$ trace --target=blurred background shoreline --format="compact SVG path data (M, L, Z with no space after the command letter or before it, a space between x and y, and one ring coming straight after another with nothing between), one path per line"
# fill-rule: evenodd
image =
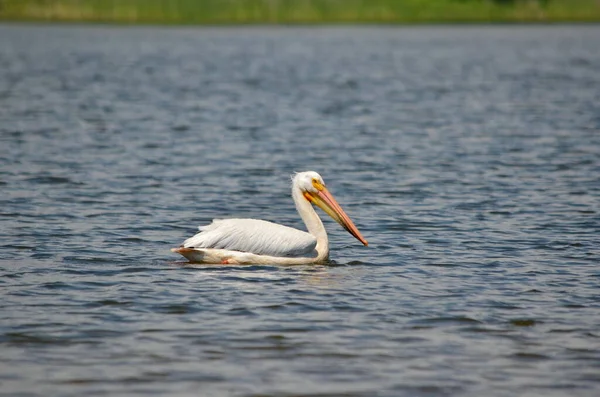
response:
M0 0L0 21L82 22L126 24L202 25L279 24L422 24L475 23L543 23L600 22L600 0L381 0Z

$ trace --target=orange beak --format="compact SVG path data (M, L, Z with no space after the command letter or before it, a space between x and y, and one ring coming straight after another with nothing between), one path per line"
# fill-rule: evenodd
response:
M363 237L352 221L327 189L326 187L321 184L316 184L317 191L316 193L308 192L304 192L304 196L307 200L320 208L324 211L343 227L347 231L367 247L368 243Z

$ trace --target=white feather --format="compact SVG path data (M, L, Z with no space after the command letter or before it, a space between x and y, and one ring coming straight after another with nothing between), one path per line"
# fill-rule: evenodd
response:
M227 250L279 257L308 256L317 256L315 249L317 242L316 238L311 234L289 227L262 220L252 219L215 219L210 225L198 227L201 232L183 242L183 248L203 248Z

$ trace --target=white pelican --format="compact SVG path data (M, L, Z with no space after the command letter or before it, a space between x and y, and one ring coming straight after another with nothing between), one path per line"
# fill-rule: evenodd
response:
M201 232L186 240L180 247L170 250L182 255L192 262L216 264L304 264L325 262L328 258L329 251L327 234L322 222L311 204L317 205L367 247L368 244L356 227L327 189L321 176L312 170L295 174L292 180L292 195L297 210L308 229L308 233L300 230L266 221L254 219L215 219L210 225L198 227Z

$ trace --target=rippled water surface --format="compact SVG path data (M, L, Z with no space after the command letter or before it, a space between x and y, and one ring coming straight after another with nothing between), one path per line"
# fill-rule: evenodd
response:
M598 26L423 28L165 28L63 27L0 25L0 394L10 396L173 395L244 396L594 396L600 395L600 59ZM303 228L289 195L290 173L310 169L317 170L371 244L365 248L330 219L331 266L189 266L169 250L216 217L255 217Z

